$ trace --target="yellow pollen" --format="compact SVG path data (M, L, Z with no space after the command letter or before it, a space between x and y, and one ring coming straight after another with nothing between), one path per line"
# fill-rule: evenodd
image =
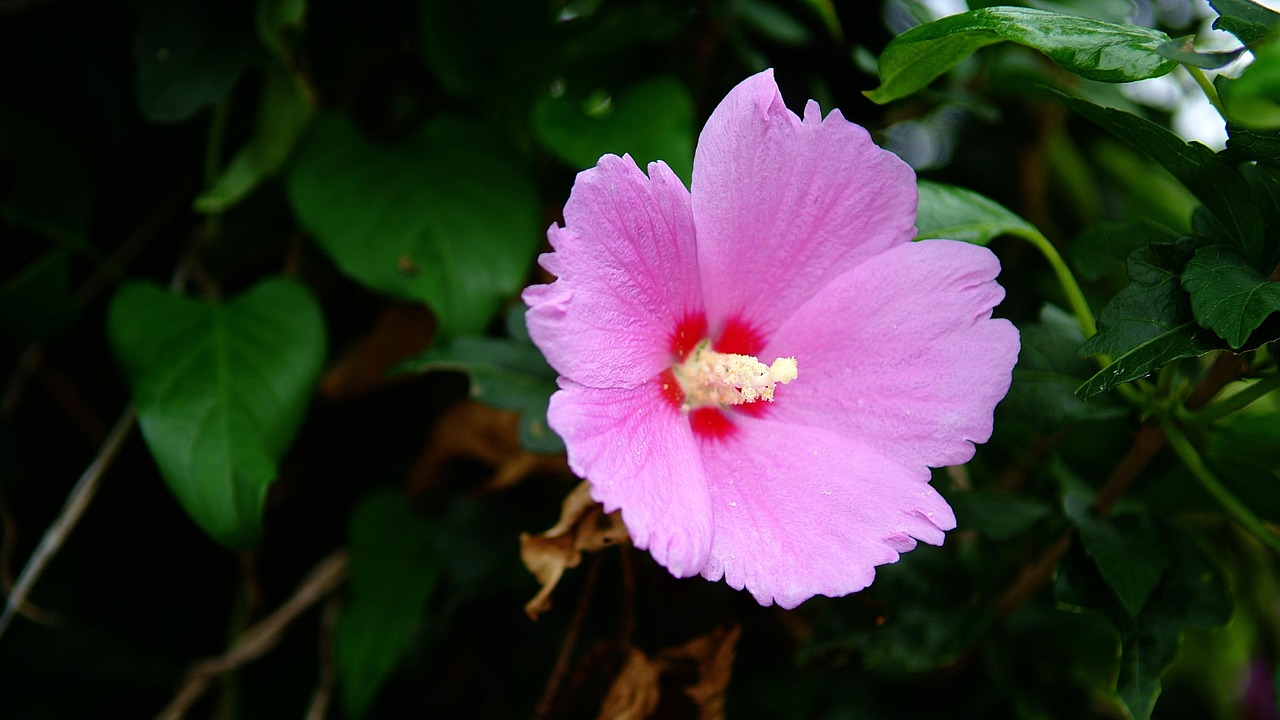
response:
M684 409L718 405L723 406L744 404L760 401L773 402L776 384L789 384L799 375L795 357L778 358L769 366L752 356L711 351L709 341L704 340L693 350L685 361L673 367L673 373L685 396Z

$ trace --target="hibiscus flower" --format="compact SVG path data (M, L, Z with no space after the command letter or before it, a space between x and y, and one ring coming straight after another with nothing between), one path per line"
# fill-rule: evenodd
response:
M913 170L834 110L824 119L816 102L809 100L802 119L787 109L769 70L744 80L717 106L698 139L690 192L663 162L650 163L646 176L629 156L607 155L578 176L564 211L564 225L549 228L550 252L539 261L557 280L524 291L530 335L560 376L548 413L549 424L564 440L571 470L589 480L593 498L621 514L634 543L679 577L698 575L750 591L759 602L790 608L817 594L840 597L871 584L875 566L893 562L920 541L939 545L956 520L930 483L930 468L965 463L991 434L993 409L1008 390L1020 342L1015 327L990 313L1003 296L997 258L985 248L945 239L913 242L917 194Z

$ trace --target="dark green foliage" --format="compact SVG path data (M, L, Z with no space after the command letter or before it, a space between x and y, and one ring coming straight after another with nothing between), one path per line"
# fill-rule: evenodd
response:
M0 501L0 575L23 609L0 634L0 717L153 717L182 698L189 667L219 668L184 718L598 717L617 677L643 679L636 657L656 662L658 700L629 717L721 718L772 720L986 718L1185 720L1274 717L1275 696L1241 696L1245 678L1277 678L1280 507L1280 136L1276 13L1247 0L1212 0L1216 22L1258 58L1240 78L1215 77L1228 132L1221 152L1175 134L1169 108L1111 83L1215 70L1244 48L1207 49L1187 1L1039 0L1004 7L982 2L944 19L916 0L858 3L823 0L507 0L479 5L433 0L271 0L0 3ZM588 553L559 579L550 610L533 623L521 610L539 586L521 560L521 536L550 528L576 479L545 416L558 379L527 335L521 289L553 279L535 263L579 173L607 152L666 163L688 184L700 126L733 84L770 66L792 111L812 96L906 158L921 158L917 240L955 239L991 249L1007 296L994 311L1017 325L1022 345L1009 390L971 462L932 474L958 521L942 547L920 547L877 569L875 583L849 598L813 598L791 612L765 607L723 583L675 577L634 546ZM720 628L740 628L742 638L712 674L728 684L721 699L696 662L662 654ZM46 561L27 590L9 583L37 553ZM118 447L103 440L126 408L137 413ZM797 380L854 393L842 379L808 377ZM59 512L80 502L84 515L58 527ZM36 549L51 525L64 544Z

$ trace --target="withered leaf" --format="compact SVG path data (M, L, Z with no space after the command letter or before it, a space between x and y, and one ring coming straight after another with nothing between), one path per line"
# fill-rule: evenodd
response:
M619 513L605 514L602 507L591 498L588 482L583 481L565 497L559 521L551 528L539 535L521 534L521 557L526 566L542 586L539 592L526 604L525 609L530 618L536 620L540 614L550 609L550 595L566 570L579 566L583 553L626 542L629 536Z
M661 698L661 679L664 674L675 673L685 676L692 670L695 680L680 688L697 707L699 720L724 720L724 695L730 679L737 641L741 634L741 626L723 626L703 636L698 637L682 645L661 650L651 659L638 649L630 648L626 662L611 686L602 706L597 720L642 720L658 709Z

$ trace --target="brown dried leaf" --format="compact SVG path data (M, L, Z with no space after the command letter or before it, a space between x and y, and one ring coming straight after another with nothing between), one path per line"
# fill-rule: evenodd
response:
M626 662L611 685L598 715L598 720L642 720L657 708L660 697L659 679L660 669L642 652L634 648L630 648Z
M661 651L658 656L659 661L664 661L671 667L682 661L693 661L697 668L697 681L685 687L684 691L699 707L699 720L723 720L725 694L731 676L737 642L741 634L741 626L722 626L708 634L694 639L682 646Z
M445 466L450 460L464 458L494 467L493 474L475 491L482 493L497 491L516 484L532 473L568 474L564 456L543 455L527 451L520 445L518 433L520 418L518 412L494 408L472 400L463 400L447 409L432 430L426 448L409 474L409 495L419 497L431 491L445 475Z
M661 650L652 660L636 648L629 649L626 662L611 686L599 713L598 720L643 720L658 709L661 698L661 682L663 674L677 674L683 678L692 672L696 680L681 689L697 706L699 720L724 720L724 697L731 675L737 641L741 634L740 626L723 626L703 636L698 637L682 645Z
M390 303L382 309L371 332L348 349L323 378L320 385L320 395L327 400L338 401L358 396L394 380L387 375L390 369L400 362L420 354L429 347L436 328L435 319L424 305Z
M629 537L619 513L605 514L601 505L591 498L588 483L583 481L565 497L559 521L551 528L539 535L521 534L521 557L526 566L543 587L525 606L526 612L532 620L551 608L550 595L566 570L579 566L583 553L626 542Z

